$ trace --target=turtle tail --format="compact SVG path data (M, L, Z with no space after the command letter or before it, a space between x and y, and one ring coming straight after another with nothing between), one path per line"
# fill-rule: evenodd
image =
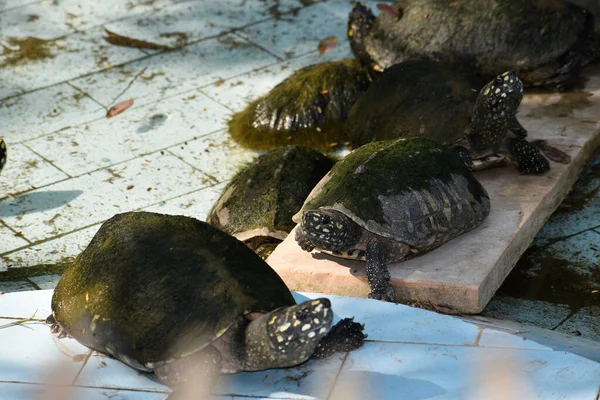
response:
M356 2L348 16L348 37L352 51L355 56L360 62L362 64L370 67L373 63L373 61L367 52L365 47L364 40L375 21L375 16L372 12L371 9L361 2Z

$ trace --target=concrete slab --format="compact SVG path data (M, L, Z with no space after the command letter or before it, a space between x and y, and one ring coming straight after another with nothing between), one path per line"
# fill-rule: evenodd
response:
M567 165L552 163L551 171L541 176L521 176L513 166L480 172L475 175L489 191L493 209L488 219L478 228L447 243L434 251L402 263L390 265L392 280L399 301L415 301L448 307L463 313L478 313L483 309L548 218L565 196L600 144L599 120L600 110L600 82L599 67L588 69L582 81L583 89L570 93L539 93L526 95L521 106L519 119L528 130L530 139L544 139L571 155L572 161ZM366 297L369 291L363 263L339 259L321 254L302 251L296 244L293 231L267 261L282 277L291 289L345 295Z

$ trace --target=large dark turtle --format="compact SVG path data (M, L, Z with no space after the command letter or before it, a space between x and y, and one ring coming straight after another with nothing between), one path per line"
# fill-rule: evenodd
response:
M5 165L7 160L7 149L6 144L2 138L0 138L0 172L1 172Z
M333 313L328 299L311 300L297 305L287 287L275 272L243 243L212 226L192 218L143 212L131 212L116 215L103 224L88 246L64 273L56 287L52 300L52 314L48 319L57 331L61 330L89 348L114 356L131 367L144 371L153 371L162 382L174 387L173 399L187 391L192 383L204 380L206 393L220 372L228 373L294 366L313 356L320 357L358 347L364 342L363 326L346 318L331 329Z
M368 297L390 301L396 300L387 265L429 251L454 238L478 226L490 213L490 201L486 190L473 176L462 160L455 152L432 140L423 138L410 138L373 142L354 150L335 165L310 194L302 208L293 218L299 225L296 231L296 239L303 250L310 251L316 249L339 257L366 260L366 272L371 291Z
M360 93L366 89L371 81L369 74L356 60L347 59L339 61L310 65L299 70L273 88L268 94L252 102L242 111L234 115L229 124L229 130L233 139L244 147L255 149L269 149L290 144L306 146L322 151L326 151L347 141L345 134L344 123L350 108Z
M568 87L575 79L584 65L598 57L600 47L598 39L594 33L594 17L585 10L565 0L462 0L458 1L440 0L406 0L397 2L389 12L383 12L376 19L370 10L361 3L356 4L349 15L348 30L352 48L358 58L367 63L385 69L395 64L411 59L425 58L432 59L442 58L448 61L476 66L479 72L488 80L506 70L514 70L528 86L555 85L562 89Z
M474 159L473 169L481 169L499 162L506 156L517 161L520 172L539 173L549 169L549 163L539 152L535 146L524 140L527 132L518 121L516 116L523 94L523 85L514 72L508 71L499 75L480 89L482 85L471 68L454 64L425 60L411 60L390 67L358 98L349 113L347 124L348 137L354 147L378 140L417 136L430 138L447 145L457 146L468 162L470 158ZM530 151L513 151L516 145ZM466 154L465 147L471 154Z
M295 225L291 218L299 210L310 191L334 164L333 160L310 148L297 146L285 146L271 151L261 156L237 173L228 184L210 212L206 222L243 241L264 259L285 238Z

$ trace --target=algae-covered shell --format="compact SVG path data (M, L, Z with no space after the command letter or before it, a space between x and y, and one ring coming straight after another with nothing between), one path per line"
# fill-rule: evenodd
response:
M230 133L233 139L241 145L249 148L266 150L285 145L302 145L322 151L330 150L332 146L344 144L347 140L345 133L345 120L352 105L356 99L369 85L371 80L366 70L356 60L348 59L334 62L327 62L308 66L299 70L273 88L268 94L252 102L242 111L234 115L229 124Z
M477 77L476 71L467 67L447 63L424 60L411 60L393 66L385 71L357 100L349 113L347 127L348 137L353 145L358 146L373 141L405 137L421 136L433 139L444 144L452 143L464 136L466 130L470 127L473 110L479 91L486 83Z
M256 248L259 243L254 239L270 237L282 241L295 225L291 217L299 210L310 191L331 168L334 163L331 159L312 149L298 146L285 146L271 151L259 157L249 165L243 168L228 184L209 214L207 222Z
M381 13L364 39L364 49L375 63L384 69L403 61L425 57L432 59L442 57L451 62L466 63L476 66L483 75L489 79L507 70L512 70L528 85L552 84L570 80L579 73L581 65L597 55L597 43L593 36L593 17L583 9L567 1L558 0L540 1L506 0L462 0L454 3L444 0L402 0L394 5L399 11L400 18L392 13Z
M311 192L300 212L293 217L296 222L300 222L304 210L335 210L344 214L365 229L380 236L407 244L416 252L427 251L479 225L488 216L490 209L489 196L484 188L475 178L456 153L431 140L422 138L412 138L390 141L372 142L355 150L338 162Z
M87 247L64 273L55 290L52 300L53 315L57 323L68 333L81 343L93 349L113 355L133 367L144 370L152 369L203 348L222 335L238 317L253 312L264 312L296 304L287 287L275 272L242 242L207 224L192 218L144 212L130 212L116 215L104 223Z

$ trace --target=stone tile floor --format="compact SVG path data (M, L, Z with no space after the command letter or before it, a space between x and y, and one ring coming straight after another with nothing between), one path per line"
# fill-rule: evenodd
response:
M240 149L230 141L225 130L227 118L303 65L352 56L344 36L349 0L223 0L219 1L145 0L86 2L70 0L0 0L0 134L9 146L9 162L0 176L0 285L3 293L53 288L64 265L84 248L101 223L115 213L134 209L190 215L203 220L229 177L257 153ZM527 323L600 341L600 239L600 155L538 236L483 315ZM347 398L357 383L372 393L412 390L420 397L455 398L467 390L463 379L468 361L478 359L488 335L481 335L477 347L468 332L474 327L428 313L426 319L413 321L424 329L405 326L399 317L397 330L381 329L381 322L368 325L371 342L359 352L319 365L319 383L327 382L326 376L343 383L328 392L317 392L316 385L298 382L304 367L269 377L267 390L256 378L241 376L231 385L239 389L246 379L258 388L251 395L276 397L281 393L327 394L330 398ZM1 354L19 367L0 363L7 374L0 377L0 398L24 398L41 388L9 374L49 361L36 355L34 343L51 348L54 344L41 324L30 332L24 327L0 328L0 334L18 331L32 348L25 358ZM78 375L87 398L102 398L117 393L128 398L164 398L145 377L142 395L135 391L138 377L133 373L114 393L97 387L115 385L114 376L120 373L120 364L95 356L84 361L86 366L110 364L105 373ZM553 379L562 363L575 364L574 358L534 346L516 351L522 355L535 392L541 375L552 377L542 398L560 398L573 371L564 373L565 380ZM104 40L105 30L168 46L182 46L172 52L113 46ZM385 318L387 306L358 299L346 314L354 316L358 304L373 308L364 317ZM341 40L335 49L324 54L317 53L317 42L333 34ZM104 116L110 107L132 97L134 106L109 120ZM19 302L38 301L47 308L48 291L20 293ZM582 385L582 398L593 398L598 388ZM1 314L9 320L32 316L26 313ZM0 297L6 303L18 294ZM396 320L388 316L385 323L394 325ZM405 313L409 308L394 305ZM544 357L558 357L556 363Z
M369 399L490 399L499 386L509 384L503 388L503 399L567 399L596 400L600 386L600 358L589 359L591 353L600 354L600 345L593 342L586 343L585 358L542 341L528 340L510 333L479 326L451 317L415 308L365 299L329 296L337 318L352 316L364 323L368 338L363 347L353 352L335 355L326 360L310 361L298 367L222 376L213 391L215 399L269 398L284 399L334 399L338 400ZM72 339L57 339L43 321L50 312L51 290L4 294L0 299L0 399L46 398L83 399L165 399L169 389L156 381L152 375L139 373L117 361L87 349ZM319 294L295 293L296 301L319 297Z

